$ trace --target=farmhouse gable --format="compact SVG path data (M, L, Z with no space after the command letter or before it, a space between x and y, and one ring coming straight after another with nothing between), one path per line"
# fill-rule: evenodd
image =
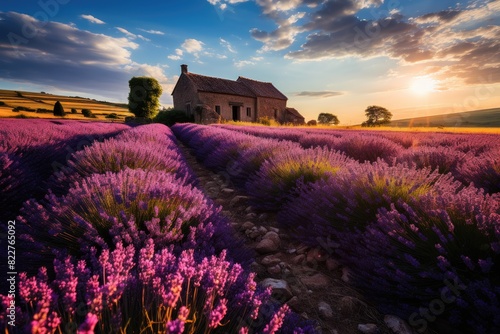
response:
M258 81L242 77L239 77L236 81L190 73L186 65L181 65L181 74L172 93L174 104L174 109L185 111L187 115L194 116L196 122L203 123L212 122L219 119L254 122L263 117L272 118L281 123L304 123L304 118L294 109L293 113L287 111L287 97L276 88L272 83Z

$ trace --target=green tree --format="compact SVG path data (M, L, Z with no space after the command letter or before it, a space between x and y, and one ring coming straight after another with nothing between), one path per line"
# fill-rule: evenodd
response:
M185 111L179 110L175 110L172 108L167 109L163 108L154 118L154 122L164 124L168 126L171 126L177 123L183 123L194 122L194 117L186 115Z
M385 108L380 106L372 105L373 106L368 106L365 111L365 115L367 116L368 120L362 123L362 126L379 126L381 125L390 123L392 117L392 113L390 112Z
M61 103L58 101L57 101L54 106L53 113L54 116L58 116L61 117L65 116L65 112L63 107Z
M318 117L318 123L320 124L324 124L331 125L329 124L337 125L339 124L339 120L338 120L337 116L330 113L320 113Z
M162 87L156 79L149 77L134 77L128 81L130 90L128 98L128 102L129 111L133 113L137 117L153 118L158 112L159 106L160 106L159 99L162 93Z

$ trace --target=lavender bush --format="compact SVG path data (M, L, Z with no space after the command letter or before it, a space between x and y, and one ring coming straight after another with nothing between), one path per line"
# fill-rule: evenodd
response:
M416 199L443 188L455 191L460 187L460 183L454 181L450 175L442 175L424 168L419 170L402 165L392 166L380 161L373 164L351 164L332 177L325 178L303 188L300 194L296 199L285 205L278 215L277 220L282 226L290 229L292 233L303 241L314 245L318 243L318 238L329 236L334 239L347 244L354 241L349 236L356 237L370 222L376 221L376 216L380 208L389 208L394 203ZM340 233L346 231L347 236L339 237Z
M269 302L270 291L258 288L254 280L254 274L246 272L242 267L227 260L225 253L197 260L192 250L187 250L176 256L169 247L158 249L150 238L141 249L135 249L132 245L125 247L120 243L116 244L113 251L103 250L99 255L93 252L89 260L76 260L72 256L54 260L55 278L49 279L46 268L41 268L39 274L31 277L22 272L19 277L20 308L17 314L19 321L16 327L21 332L37 332L54 333L72 328L80 333L138 332L147 333L225 333L248 332L279 333L279 329L288 316L287 306L283 307L276 313L268 314L262 311ZM302 327L296 327L297 332L312 332L309 324L302 321ZM8 300L2 297L4 309Z
M254 199L257 206L262 209L276 211L286 202L298 186L304 185L334 175L351 163L352 163L345 155L322 148L314 149L298 149L290 151L284 151L277 154L264 162L258 172L251 177L246 185L246 190Z
M173 243L182 244L183 247L204 247L207 255L231 246L231 255L246 263L249 259L249 253L244 250L239 250L241 243L232 236L231 229L228 222L218 215L219 209L208 202L201 191L165 172L126 169L117 173L96 174L84 179L64 196L60 197L50 193L41 204L33 200L26 202L20 218L19 238L25 240L25 258L34 261L51 260L52 249L67 249L73 254L81 254L87 252L90 247L106 248L119 241L140 247L146 238L153 238L158 245L166 246Z
M475 187L469 187L456 192L443 189L439 193L427 194L417 201L411 200L407 203L381 209L377 220L367 228L362 237L363 242L352 245L353 251L344 259L351 264L352 276L356 285L364 290L368 296L377 302L383 311L399 315L410 320L410 324L423 331L423 310L432 303L441 305L439 312L435 311L433 318L439 317L448 320L455 329L465 329L479 333L492 333L500 330L500 268L498 264L500 257L500 197L485 195ZM378 289L372 289L375 283Z

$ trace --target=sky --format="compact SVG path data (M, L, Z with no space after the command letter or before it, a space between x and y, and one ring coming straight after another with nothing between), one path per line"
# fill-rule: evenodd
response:
M272 83L288 97L288 106L296 108L307 120L316 119L319 113L332 113L338 117L341 125L358 124L365 120L364 110L372 104L388 108L395 119L500 107L500 0L457 1L441 0L157 0L104 0L2 0L0 7L0 88L87 97L117 102L126 102L129 91L128 80L134 76L152 76L163 86L162 105L169 108L173 103L171 94L180 74L180 64L187 64L190 72L235 80L240 76Z

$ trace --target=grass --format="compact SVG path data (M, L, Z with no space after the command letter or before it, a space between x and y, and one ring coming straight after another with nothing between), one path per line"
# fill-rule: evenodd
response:
M71 97L40 93L5 90L0 90L0 117L23 117L21 115L32 117L45 118L61 118L55 116L51 113L40 113L25 111L13 112L12 109L19 106L34 109L47 109L52 110L56 101L60 101L63 106L66 113L65 119L92 120L92 118L85 118L81 112L82 109L90 109L97 118L93 118L101 121L111 114L117 114L116 120L123 120L128 116L134 116L128 110L125 104L113 103L92 100L87 98L79 97ZM78 110L78 114L71 114L72 107Z

